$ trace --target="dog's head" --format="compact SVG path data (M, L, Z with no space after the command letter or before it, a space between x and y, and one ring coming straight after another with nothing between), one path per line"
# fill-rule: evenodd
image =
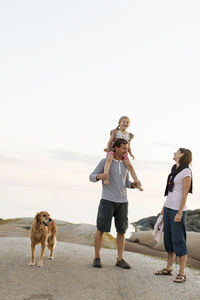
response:
M45 211L40 211L42 212L37 213L34 219L36 222L37 223L42 224L46 226L49 226L50 222L51 224L52 218L51 220L50 215L49 213Z

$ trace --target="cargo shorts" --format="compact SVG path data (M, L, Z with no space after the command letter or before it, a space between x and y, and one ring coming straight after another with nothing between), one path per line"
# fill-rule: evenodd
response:
M105 232L110 232L112 220L113 216L115 220L115 227L117 232L123 234L125 233L128 227L128 202L122 203L118 203L103 199L101 199L100 202L98 210L97 219L97 227L98 231Z

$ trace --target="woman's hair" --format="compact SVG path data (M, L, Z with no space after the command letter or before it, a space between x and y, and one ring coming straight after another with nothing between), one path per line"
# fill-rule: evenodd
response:
M188 149L183 148L179 148L180 152L184 154L179 160L180 165L181 164L185 164L190 165L192 162L192 152Z
M116 129L120 129L120 124L122 120L123 119L127 119L130 127L130 121L129 117L125 116L123 116L119 119L118 123L118 127L117 125Z

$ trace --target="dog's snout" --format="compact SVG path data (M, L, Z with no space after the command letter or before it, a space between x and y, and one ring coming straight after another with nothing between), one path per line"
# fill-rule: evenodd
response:
M48 221L51 222L52 220L50 217Z

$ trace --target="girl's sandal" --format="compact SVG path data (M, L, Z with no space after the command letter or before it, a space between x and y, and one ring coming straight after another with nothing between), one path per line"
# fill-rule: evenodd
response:
M183 283L186 279L186 275L181 274L177 274L176 278L173 280L174 282L179 283Z
M173 275L173 270L169 270L165 268L161 270L158 270L156 273L155 271L155 275Z

